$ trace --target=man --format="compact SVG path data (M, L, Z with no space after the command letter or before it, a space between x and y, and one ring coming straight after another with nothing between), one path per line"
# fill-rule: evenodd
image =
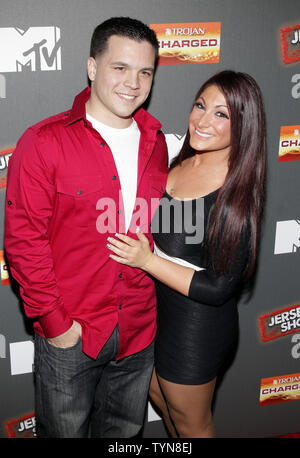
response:
M153 282L143 271L120 265L112 260L106 247L108 237L116 232L128 232L132 237L139 225L152 242L149 225L155 206L164 191L167 173L167 153L165 140L158 121L140 107L146 100L151 89L159 47L154 32L139 21L128 18L111 18L98 26L94 31L87 68L91 85L76 96L71 110L51 117L28 129L20 139L9 164L6 206L5 247L12 274L18 282L26 313L34 322L35 336L36 416L38 437L87 437L90 431L92 437L131 437L137 434L142 425L153 362L153 341L156 329L156 302Z

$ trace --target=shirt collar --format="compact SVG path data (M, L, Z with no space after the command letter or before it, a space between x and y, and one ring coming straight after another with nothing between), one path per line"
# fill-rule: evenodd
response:
M89 100L91 92L91 87L87 87L76 96L74 100L73 105L66 120L66 126L70 125L81 119L86 120L86 112L85 103ZM140 130L146 130L150 129L157 130L161 129L162 125L159 121L142 108L139 108L136 112L133 117L137 123Z
M88 100L90 97L91 90L90 87L87 87L75 97L72 108L69 113L69 115L66 120L66 126L68 126L81 119L86 119L86 112L85 105Z

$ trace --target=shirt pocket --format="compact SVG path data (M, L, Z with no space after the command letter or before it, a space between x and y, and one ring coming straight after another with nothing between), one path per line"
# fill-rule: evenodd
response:
M103 195L103 186L101 177L97 176L75 176L61 179L57 181L58 211L66 224L81 227L85 227L92 226L96 227L97 213L96 206L98 201Z

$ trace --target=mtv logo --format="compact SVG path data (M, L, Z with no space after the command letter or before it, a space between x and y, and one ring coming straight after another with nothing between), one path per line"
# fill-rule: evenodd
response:
M33 372L34 352L34 345L32 341L24 341L18 342L10 343L10 353L11 371L11 375L18 375Z
M6 340L4 335L0 334L0 358L6 358Z
M277 222L276 228L275 243L274 254L295 253L300 253L300 220L288 220L286 221L281 221Z
M169 164L169 166L172 161L178 154L183 144L185 139L185 135L181 136L177 134L171 134L173 133L169 134L165 134L166 141L168 149Z
M53 26L45 27L31 27L26 30L20 28L8 27L0 28L0 73L15 72L20 72L24 69L32 71L38 71L61 70L61 51L60 28Z
M0 75L0 99L3 98L3 99L6 98L6 80L4 76L5 75Z

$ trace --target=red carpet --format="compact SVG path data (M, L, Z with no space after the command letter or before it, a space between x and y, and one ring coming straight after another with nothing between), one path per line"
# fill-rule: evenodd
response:
M276 436L279 438L300 438L300 433L293 433L295 434L291 434L280 436Z

